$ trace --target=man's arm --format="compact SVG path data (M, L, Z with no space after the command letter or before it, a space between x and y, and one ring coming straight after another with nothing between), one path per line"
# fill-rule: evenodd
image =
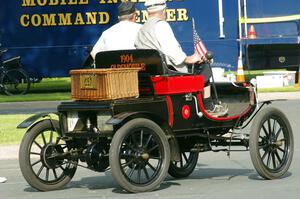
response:
M155 32L163 53L167 56L174 66L175 65L179 65L183 63L187 56L186 55L183 51L174 34L170 26L167 22L163 21L161 21L157 23L155 28Z
M104 33L106 32L103 32L103 33L94 46L91 52L90 51L90 55L94 58L92 59L95 59L97 53L105 50L105 35Z
M163 21L161 21L157 23L155 31L156 33L157 38L161 46L163 52L172 62L176 67L176 65L185 64L192 64L201 61L201 56L197 53L192 54L194 55L188 56L184 53L173 32L170 26L167 22Z

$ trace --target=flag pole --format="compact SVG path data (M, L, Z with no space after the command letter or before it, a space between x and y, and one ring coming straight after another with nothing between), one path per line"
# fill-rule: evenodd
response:
M192 21L192 27L194 31L195 29L195 21L193 16Z
M193 35L194 34L195 26L195 21L193 16L192 19L192 33ZM194 74L194 64L192 64L192 74ZM195 42L193 38L193 46L195 45ZM195 50L194 48L194 52L195 54ZM192 35L193 37L194 39L194 36Z

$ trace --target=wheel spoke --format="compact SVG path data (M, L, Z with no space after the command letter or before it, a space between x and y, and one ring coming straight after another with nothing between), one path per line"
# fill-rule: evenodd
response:
M272 133L275 134L275 127L276 121L277 120L273 119L273 126Z
M150 134L148 139L145 145L145 148L147 148L149 143L150 143L150 139L151 140L153 136L154 135Z
M273 165L273 169L277 168L276 167L276 161L274 152L271 153L272 155L271 159L272 158Z
M50 136L49 143L52 143L53 139L53 131L51 129Z
M32 164L31 165L32 167L37 164L41 162L40 158L39 160L35 162Z
M46 181L50 180L49 179L49 168L47 168L46 171Z
M125 147L129 147L131 150L135 152L137 150L132 146L133 145L125 141L125 143L124 141Z
M32 141L41 149L43 148L39 145L41 144L39 144L35 141Z
M148 162L147 163L147 164L155 173L156 169Z
M134 160L133 159L125 163L121 164L121 167L124 168L128 166L133 163Z
M121 159L125 159L129 157L134 157L134 155L132 154L124 153L123 152L120 156Z
M40 156L42 154L35 152L30 152L30 154L35 155L39 155Z
M278 147L277 149L281 151L281 152L285 154L285 150L281 149L283 148Z
M263 149L269 145L267 144L263 144L265 145L259 145L259 149Z
M180 168L182 168L183 167L183 163L182 154L180 157Z
M152 148L148 150L148 153L152 152L154 150L160 146L157 144L156 145L152 147Z
M135 163L134 167L133 167L128 175L128 176L130 179L133 173L136 168L137 165Z
M138 173L137 177L138 179L138 183L142 182L141 181L141 164L139 164L138 169Z
M143 129L141 130L140 139L140 147L143 147Z
M44 167L42 164L39 170L36 175L39 176L40 176L41 173Z
M148 172L146 168L147 167L143 167L143 170L148 181L150 178Z
M258 137L261 138L263 140L265 140L265 137L261 136Z
M262 159L263 161L266 157L268 153L268 151L265 151L265 152L262 157Z
M267 138L271 137L269 135L269 134L264 125L262 125L263 130Z
M185 153L183 152L182 154L186 162L187 163L188 163L188 159ZM190 154L191 156L191 153Z
M277 150L276 149L275 154L280 164L282 163L282 160L279 155Z
M160 160L161 158L161 156L157 156L149 155L149 159L151 159Z
M57 176L56 170L54 169L52 169L55 179L59 178Z
M277 140L279 135L280 135L281 130L282 132L282 127L280 125L280 127L276 133L275 138Z
M65 172L65 168L62 167L62 165L58 166Z
M271 156L271 152L268 152L267 165L268 168L270 168L270 164Z
M61 139L61 137L57 137L55 145L59 145L58 144Z
M134 133L131 135L132 143L133 145L138 146L139 144L136 138L136 135Z
M268 137L270 138L272 133L271 128L271 118L269 118L267 122L268 124L268 131L270 136Z
M41 133L44 145L46 145L46 140L44 134L44 132Z

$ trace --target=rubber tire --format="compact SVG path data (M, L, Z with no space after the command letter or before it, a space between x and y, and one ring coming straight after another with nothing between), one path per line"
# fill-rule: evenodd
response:
M133 119L126 123L119 129L117 131L113 137L110 148L109 155L109 160L112 173L114 178L120 186L126 190L126 191L134 193L139 192L144 192L151 191L158 188L167 175L170 162L170 148L169 143L164 131L155 123L148 119L140 118L136 118L138 119ZM151 129L156 133L162 144L163 148L164 159L162 163L161 169L158 175L151 184L147 184L146 186L138 186L133 184L129 182L123 174L120 168L119 154L120 148L124 138L130 133L131 129L137 128L139 127L145 127Z
M4 79L7 74L8 73L12 72L16 72L20 74L20 76L23 76L26 82L26 88L22 91L20 93L16 93L10 92L4 88L3 87L3 92L7 95L11 96L14 95L21 95L25 94L29 91L30 87L30 81L29 77L25 71L21 68L16 68L18 69L10 69L5 73L3 73L0 77L0 85L1 83L3 86L3 81Z
M73 165L73 167L68 169L66 172L67 174L57 182L53 183L46 183L37 178L30 164L30 154L29 156L31 144L32 142L39 133L44 131L46 130L53 129L50 120L47 119L42 121L35 124L24 136L21 143L19 151L19 163L22 174L26 181L34 188L40 191L48 191L55 190L63 188L66 184L68 184L76 172L77 166ZM54 120L52 120L53 126L57 129L59 129L59 125L58 121Z
M168 172L172 177L177 178L184 178L189 176L194 170L196 166L198 161L199 153L197 152L190 152L190 155L192 159L189 164L188 164L186 168L180 168L176 166L172 163L172 161L170 162L170 166Z
M276 108L272 107L267 107L258 113L252 123L249 144L250 154L252 162L256 170L261 177L271 180L272 179L277 179L283 176L288 170L292 161L294 148L294 142L292 130L291 126L285 114ZM259 134L263 124L270 116L275 116L284 123L288 131L289 137L289 153L287 159L287 163L277 172L272 172L268 171L261 158L259 153L258 144Z

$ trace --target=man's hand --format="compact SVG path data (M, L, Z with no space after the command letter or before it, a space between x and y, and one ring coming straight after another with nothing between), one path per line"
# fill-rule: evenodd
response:
M194 55L189 56L188 55L184 61L184 63L189 64L201 63L203 62L202 57L197 53L192 54Z

